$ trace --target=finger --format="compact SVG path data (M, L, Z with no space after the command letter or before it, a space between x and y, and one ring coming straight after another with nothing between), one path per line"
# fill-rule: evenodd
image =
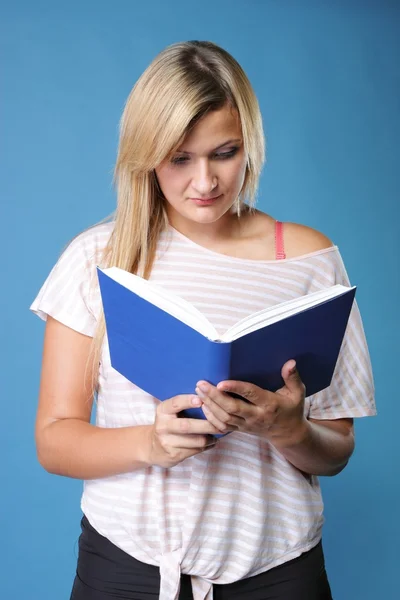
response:
M231 395L223 392L213 385L203 382L199 382L195 390L197 395L200 397L204 404L206 404L211 407L206 401L211 400L228 414L230 415L243 416L242 413L246 405L246 403L243 398L235 398Z
M204 403L203 407L203 411L206 416L208 421L218 430L218 433L226 433L229 431L233 431L239 428L234 422L237 417L235 417L226 413L226 420L223 420L223 418L219 418L214 414L218 412L218 407L216 404L214 407L215 413L207 406Z
M295 360L290 360L286 362L282 368L281 373L283 379L285 383L286 388L292 393L305 394L305 387L300 377Z
M180 419L170 419L164 424L165 432L176 435L212 435L220 432L206 419L178 418Z
M217 443L217 439L211 436L207 435L177 435L173 434L167 437L167 442L168 446L175 448L176 450L183 449L192 449L197 451L212 447Z
M196 388L197 393L201 394L201 396L203 403L202 409L208 420L222 432L231 429L231 430L238 429L244 422L243 414L247 406L243 401L230 398L229 396L220 394L215 395L213 391L210 392L217 398L218 402L216 402L210 397Z
M242 397L235 398L230 394L226 394L213 385L206 384L202 383L198 384L202 387L196 387L196 393L201 399L204 405L211 408L212 412L222 420L225 421L226 415L218 411L215 406L217 406L230 416L234 415L237 417L245 418L248 413L249 404Z
M227 393L232 393L236 394L240 396L252 404L256 405L265 404L265 395L266 391L253 384L247 382L237 381L233 381L229 380L218 383L217 388L220 391Z
M181 394L183 395L178 395L164 401L160 405L158 409L162 414L169 415L177 414L183 410L195 407L201 407L201 401L196 395L188 394Z

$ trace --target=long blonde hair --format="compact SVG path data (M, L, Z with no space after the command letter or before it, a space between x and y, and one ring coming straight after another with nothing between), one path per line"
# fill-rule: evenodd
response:
M167 225L164 199L155 176L155 168L177 148L190 130L207 112L221 108L227 103L237 110L240 118L247 165L244 183L236 204L237 213L245 204L254 206L259 177L264 160L264 139L261 116L257 99L246 75L238 63L228 52L211 42L199 41L190 41L173 44L162 51L144 72L134 86L127 100L120 123L120 138L114 178L117 190L117 204L114 227L101 261L103 267L116 266L133 273L137 273L146 278L150 276L158 239L161 232ZM102 316L94 339L95 359L98 365L101 344L105 333L104 317Z

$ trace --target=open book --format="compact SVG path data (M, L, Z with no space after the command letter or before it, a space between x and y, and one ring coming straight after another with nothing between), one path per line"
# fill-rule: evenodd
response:
M130 381L160 400L164 400L179 394L194 393L197 381L203 379L215 385L221 381L230 379L250 382L274 392L282 386L281 368L288 359L295 359L308 396L314 394L330 385L357 288L337 285L259 311L241 320L220 336L207 318L190 303L154 283L115 267L105 269L97 268L112 366ZM201 408L192 408L184 412L193 417L205 418Z

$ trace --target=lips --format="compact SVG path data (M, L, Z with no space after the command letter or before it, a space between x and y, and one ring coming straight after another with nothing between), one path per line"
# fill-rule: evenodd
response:
M222 195L220 193L220 195L212 197L206 198L190 198L192 201L199 205L209 205L213 203L220 198L221 198Z
M212 197L204 198L191 198L194 200L206 201L210 200L214 200L218 198L219 196L220 195Z

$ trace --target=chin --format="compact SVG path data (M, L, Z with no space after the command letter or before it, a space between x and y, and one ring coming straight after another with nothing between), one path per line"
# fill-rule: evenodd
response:
M213 223L217 221L222 218L230 217L234 212L232 204L224 206L219 205L214 205L199 207L192 207L190 211L185 211L181 216L187 219L200 223Z
M212 205L206 206L198 206L191 204L180 205L179 208L170 204L168 215L171 224L185 221L188 223L204 224L204 225L216 223L219 219L232 217L235 214L233 202L226 203L226 198L224 203L218 202Z
M187 219L200 224L209 224L217 222L221 219L226 217L231 214L229 210L224 212L212 210L206 210L202 209L202 210L195 213L185 218Z

